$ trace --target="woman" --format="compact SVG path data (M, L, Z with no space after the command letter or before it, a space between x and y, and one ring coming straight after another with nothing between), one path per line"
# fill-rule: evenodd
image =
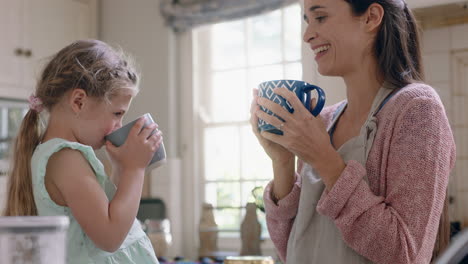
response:
M291 114L273 102L254 96L251 109L251 125L261 145L272 160L274 179L267 187L264 195L269 233L281 258L290 264L315 263L430 263L444 206L449 174L455 163L455 144L444 108L436 92L429 86L422 83L423 77L417 27L411 12L403 0L304 0L304 18L308 25L303 38L317 54L315 58L320 74L328 76L342 76L346 85L347 100L324 109L319 118L313 117L291 91L276 88L278 94L284 97L292 104L295 111ZM284 136L256 131L258 117L283 130ZM259 106L267 107L284 121L260 111ZM298 157L298 168L295 174L295 157Z

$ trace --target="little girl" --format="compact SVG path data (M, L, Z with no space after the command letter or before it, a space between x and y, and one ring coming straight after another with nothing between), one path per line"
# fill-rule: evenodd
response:
M44 69L37 86L35 95L30 97L30 109L25 116L15 143L13 165L8 188L8 201L5 215L12 216L38 215L42 216L65 215L70 219L68 234L67 263L158 263L150 242L136 219L144 178L145 169L153 154L159 147L162 141L161 131L149 136L158 126L154 124L142 129L145 120L141 119L135 124L126 142L119 148L105 141L104 137L122 125L122 117L128 109L132 99L138 92L138 77L134 70L121 55L105 43L95 40L87 40L74 42L57 53ZM105 173L102 163L97 159L93 150L101 148L104 144L113 162L117 187L113 184ZM48 123L44 132L40 132L39 123L41 110L47 110Z

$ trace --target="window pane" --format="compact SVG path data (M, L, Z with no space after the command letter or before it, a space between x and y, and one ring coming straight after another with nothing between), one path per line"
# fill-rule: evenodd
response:
M217 195L218 197L217 190L217 184L215 183L208 183L206 184L205 185L205 202L210 204L214 207L216 207L218 206L218 202Z
M243 88L246 87L246 74L244 70L238 70L234 71L218 72L213 74L210 116L214 122L223 122L248 120L249 112L248 106L251 103L247 100L246 89Z
M291 63L285 64L285 79L289 79L302 80L303 77L302 72L302 64L299 62L295 63Z
M223 229L231 229L239 230L240 228L240 209L218 209L214 210L215 220L218 226L218 228Z
M241 203L240 196L240 182L220 182L218 183L207 183L206 185L205 198L205 202L209 203L217 207L239 207Z
M235 180L239 179L240 168L239 167L240 160L239 147L239 130L235 127L221 127L217 128L206 128L204 135L204 144L205 154L204 161L205 179L210 180Z
M250 24L250 28L248 36L249 44L249 65L262 65L280 62L282 58L281 53L281 13L279 9L266 15L259 16L249 19Z
M258 142L248 121L250 105L252 98L252 89L257 87L260 82L279 79L302 79L301 50L301 21L302 17L300 5L296 4L283 9L254 17L232 22L222 23L211 26L210 35L204 34L200 40L203 44L199 55L207 59L195 67L198 71L194 73L204 89L199 90L200 106L204 107L207 123L203 128L202 148L203 163L200 167L203 171L205 180L204 201L213 204L216 221L220 230L219 237L239 237L240 224L245 214L245 209L225 207L244 207L246 203L255 201L252 190L260 185L263 189L273 176L271 161ZM264 213L257 209L257 216L262 226L262 237L268 237Z
M252 191L256 186L255 182L243 182L241 186L241 206L246 206L247 203L253 203L255 200L252 194Z
M302 18L301 13L301 9L299 5L296 4L284 9L284 28L285 58L286 61L293 61L300 60L301 56L301 43L302 39L301 32L301 22Z
M272 80L282 79L284 78L283 69L282 65L274 65L270 66L258 67L250 69L249 73L248 74L249 77L248 82L248 87L250 87L250 95L252 92L251 93L252 88L256 88L262 82Z
M236 68L245 66L246 59L245 50L245 45L244 22L242 19L241 21L237 21L217 24L212 26L212 55L211 57L213 62L212 67L213 70Z
M250 125L248 126L244 126L241 131L241 150L242 172L241 174L243 179L271 179L273 175L271 159L267 155L255 136L252 131Z
M251 68L248 73L248 85L246 86L247 90L247 97L246 102L250 103L249 104L247 107L250 109L250 104L253 98L252 93L252 89L258 87L261 82L272 80L283 79L284 77L283 71L283 67L280 63L276 65L259 67ZM249 115L250 117L250 112Z

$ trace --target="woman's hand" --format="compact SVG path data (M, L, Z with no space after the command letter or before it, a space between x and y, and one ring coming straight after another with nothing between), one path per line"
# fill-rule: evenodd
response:
M106 148L109 155L115 162L114 163L119 170L138 170L142 169L144 170L161 144L162 140L162 132L158 129L153 135L149 135L158 128L157 124L153 123L143 128L145 121L145 117L141 117L135 124L130 131L125 143L119 147L114 146L111 142L107 141L106 144Z
M257 103L258 99L259 99L258 94L258 89L253 89L253 99L251 105L250 113L251 113L250 121L253 133L254 133L264 150L274 163L283 164L287 163L294 159L294 154L287 149L281 145L262 136L259 131L257 126L258 122L258 112L263 112L266 116L267 114L262 111ZM262 133L268 133L267 131Z
M278 88L273 91L288 100L294 109L294 113L291 113L279 105L265 98L258 98L258 104L266 108L284 120L284 122L279 119L260 110L256 112L257 117L262 119L283 131L283 135L278 135L266 132L261 132L261 137L269 141L280 145L294 154L317 170L327 186L327 188L331 188L338 178L345 166L343 159L331 144L329 135L321 118L313 116L304 106L294 93L286 88Z

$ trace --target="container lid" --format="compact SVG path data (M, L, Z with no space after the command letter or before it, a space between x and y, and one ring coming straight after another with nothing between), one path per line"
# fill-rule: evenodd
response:
M67 229L69 225L69 218L65 216L10 216L6 217L0 217L0 233L12 233L10 232L17 233L42 232L58 231Z
M274 264L274 260L270 257L264 256L238 256L234 257L227 257L224 262L224 264Z

